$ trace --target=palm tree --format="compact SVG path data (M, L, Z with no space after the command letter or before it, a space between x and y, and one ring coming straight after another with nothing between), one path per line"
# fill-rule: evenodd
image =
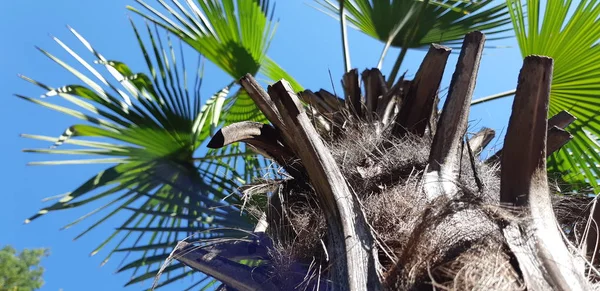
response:
M114 232L94 250L93 255L112 243L106 262L115 252L138 254L121 266L120 271L133 271L134 275L129 284L153 278L160 272L172 274L159 287L194 273L183 269L183 263L172 264L161 271L160 267L178 241L196 233L204 240L247 237L262 217L241 211L248 202L234 193L236 188L258 176L268 175L282 178L280 173L267 170L267 161L245 146L234 143L223 148L205 151L201 150L217 127L248 120L259 122L268 121L243 87L238 87L237 80L247 73L254 75L261 74L273 81L283 78L289 81L294 91L301 91L303 87L266 55L269 45L274 33L273 8L269 1L158 1L159 8L138 0L141 9L129 8L169 33L165 34L146 25L147 39L133 27L148 66L147 74L135 72L123 63L105 58L74 30L74 34L90 51L98 63L106 68L110 76L106 77L61 41L56 41L88 69L88 73L80 72L45 51L41 51L79 78L85 84L54 88L26 78L47 91L46 97L57 96L73 103L79 110L59 106L39 99L20 97L86 121L68 128L60 138L32 135L28 137L54 142L55 147L69 145L82 146L77 149L38 149L29 151L46 153L100 155L100 159L40 162L36 164L93 163L107 163L112 165L31 218L27 222L49 212L81 206L105 198L110 200L67 226L71 226L101 211L111 210L91 225L80 237L111 217L123 212L131 214ZM349 24L384 42L382 61L390 46L402 48L387 83L394 84L405 50L422 48L435 41L455 46L466 32L478 29L492 35L506 31L502 26L510 21L506 5L490 6L490 2L440 1L374 1L372 6L365 1L346 1L344 10L325 2L318 2L337 15L348 13ZM190 77L170 37L180 39L229 75L233 79L201 106L199 90L203 73ZM195 286L208 286L216 283L210 277L202 277ZM378 17L377 13L393 11L397 18ZM76 137L105 138L108 143ZM254 264L257 260L248 260L244 264Z
M546 157L572 138L563 128L574 120L566 111L547 121L553 62L549 57L527 56L521 71L500 164L481 162L475 156L486 144L485 139L474 138L465 142L469 109L484 44L484 34L474 32L466 35L441 116L433 115L434 104L450 48L432 45L413 81L399 81L389 88L379 70L367 70L362 74L364 87L361 91L357 69L344 74L344 100L322 91L318 96L308 90L297 95L287 81L280 81L263 90L250 74L240 81L272 125L247 121L223 127L211 140L209 147L220 147L242 141L273 159L290 174L288 178L265 181L246 186L247 211L260 218L253 233L243 240L199 241L200 244L183 243L175 250L173 258L224 283L224 290L434 290L592 290L596 274L589 275L595 268L585 264L585 251L575 246L580 242L565 240L559 225L574 227L565 217L555 217L546 172ZM259 267L249 267L238 260L259 260ZM571 200L575 210L590 200Z

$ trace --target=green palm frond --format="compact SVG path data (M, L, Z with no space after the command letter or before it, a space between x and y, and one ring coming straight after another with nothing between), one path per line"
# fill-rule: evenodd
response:
M105 163L111 165L72 191L59 197L57 201L26 220L30 222L50 212L94 204L96 208L64 227L68 228L97 216L77 238L84 235L111 218L123 217L122 224L93 250L92 255L111 245L104 263L115 253L125 253L127 258L119 271L133 271L130 284L152 278L178 241L194 234L204 239L227 236L238 237L245 235L235 229L249 229L254 219L239 213L240 199L238 195L229 195L239 184L243 176L237 173L240 161L248 159L246 172L259 169L255 158L238 145L218 151L208 151L204 157L194 158L195 154L203 142L224 118L221 114L223 106L227 106L229 90L233 83L226 86L201 105L199 90L201 76L194 74L194 79L188 79L181 50L176 51L169 38L165 41L147 25L149 38L144 42L138 30L133 26L150 73L136 73L124 63L107 59L98 52L81 35L71 29L73 33L95 57L95 64L91 64L58 39L54 40L88 71L81 72L48 52L40 49L44 54L78 78L84 85L71 85L55 88L43 84L27 77L22 77L47 91L41 98L18 97L82 120L83 123L70 126L59 138L39 135L22 135L25 137L54 143L51 148L25 150L31 152L91 158L58 160L32 163L51 165ZM172 273L158 286L163 286L177 278L189 275L180 263L166 268L165 273ZM70 102L72 108L54 104L55 97ZM202 278L199 286L215 284L212 280ZM103 75L98 69L109 71Z
M489 36L511 30L503 26L511 22L505 4L491 5L492 0L478 1L446 0L435 1L411 0L345 0L344 5L349 24L364 33L385 43L391 40L391 47L418 48L434 43L440 43L451 46L459 45L466 33L477 30L484 32ZM339 16L339 1L323 0L315 0L327 12L333 16ZM414 7L419 7L416 12Z
M541 15L541 2L536 0L526 0L526 8L520 0L507 0L519 45L523 56L534 54L550 56L554 59L554 68L549 109L549 115L553 115L565 109L578 118L567 130L575 137L549 159L549 171L559 171L564 180L572 184L588 184L593 187L595 193L599 193L600 159L598 139L600 132L599 116L600 112L600 45L600 24L597 20L600 16L600 2L595 0L583 0L576 4L570 1L546 1L545 10Z
M177 36L229 75L236 81L247 73L254 75L261 73L271 80L277 81L283 78L290 81L294 88L299 92L304 88L296 81L275 62L267 56L267 51L274 35L277 22L273 21L274 13L274 8L268 0L212 0L204 1L156 0L162 8L162 12L158 9L141 0L135 0L148 12L146 13L128 5L129 9ZM228 110L224 125L228 125L230 121L249 120L261 122L267 120L242 90L226 101Z
M381 41L385 44L377 65L380 69L390 46L401 48L387 81L389 87L394 83L406 54L409 49L421 48L432 43L437 43L452 47L459 47L465 34L476 30L481 31L492 37L487 39L500 39L509 37L501 34L512 29L504 27L511 22L506 4L491 5L494 0L473 1L453 0L344 0L344 8L346 17L350 25L365 34ZM314 0L322 7L322 11L338 19L340 14L340 1L324 0Z
M142 0L135 0L150 13L144 13L131 6L127 8L157 24L176 35L236 80L248 73L254 75L260 72L267 76L270 80L278 80L282 78L290 80L295 89L299 91L303 88L273 61L268 58L266 54L275 32L276 23L273 19L274 6L267 0L213 0L203 1L157 0L161 6L168 14L163 13Z

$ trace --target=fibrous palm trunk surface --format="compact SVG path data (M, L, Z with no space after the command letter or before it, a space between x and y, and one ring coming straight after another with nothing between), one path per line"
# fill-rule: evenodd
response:
M268 203L247 204L246 209L257 217L257 230L244 241L226 242L205 247L188 244L174 252L178 260L223 282L225 288L236 290L535 290L591 290L594 286L585 258L561 230L565 223L556 218L546 176L546 156L559 149L571 137L564 129L573 119L566 111L548 121L547 112L553 61L548 57L530 56L524 59L503 149L484 162L479 155L495 134L486 127L466 142L468 114L484 43L484 34L474 32L466 35L441 115L437 115L438 90L450 49L439 45L432 45L413 81L402 79L389 89L379 70L367 70L361 74L363 87L356 69L346 73L343 79L344 99L325 91L295 93L284 79L265 90L249 75L239 81L272 124L245 122L222 128L209 143L209 147L221 147L234 142L244 142L285 169L286 178L245 185L243 195L265 195ZM261 262L257 268L246 264L250 259Z

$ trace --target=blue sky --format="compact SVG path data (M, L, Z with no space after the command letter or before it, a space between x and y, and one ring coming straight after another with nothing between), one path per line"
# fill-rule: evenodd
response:
M104 290L139 290L149 287L149 282L122 288L130 274L113 274L121 258L117 257L104 266L100 267L106 251L90 258L90 253L116 225L113 220L91 233L74 242L73 238L85 228L81 226L62 231L58 229L93 208L75 209L51 214L24 226L23 220L47 204L41 202L42 198L68 192L106 166L26 166L27 162L43 160L48 156L23 153L24 148L48 147L46 143L20 138L18 134L27 133L57 136L76 120L14 97L14 92L35 98L45 92L18 78L17 73L23 74L55 87L75 82L75 78L36 50L33 46L38 46L72 62L58 45L48 35L56 36L85 56L88 61L94 61L67 29L69 24L85 37L107 58L125 62L137 72L146 69L128 21L128 15L141 24L140 18L124 9L126 5L136 5L132 0L79 1L71 0L36 1L24 0L3 3L0 13L0 30L5 40L0 48L0 95L4 105L0 107L0 118L3 125L3 137L0 141L0 170L4 189L0 206L0 245L10 244L17 248L49 247L52 255L43 261L46 283L42 289L55 291ZM311 1L286 0L277 2L276 14L281 21L268 54L299 81L304 87L316 90L321 88L330 89L329 69L339 92L339 80L343 71L338 23L334 20L310 7ZM515 88L521 57L515 40L512 38L487 44L512 47L485 50L475 93L475 99ZM477 130L483 126L491 127L499 133L504 131L510 114L511 98L471 108L470 129ZM383 45L351 29L349 39L353 67L361 69L375 67ZM205 97L229 82L224 74L209 66L206 71L207 77L203 91ZM408 52L402 71L408 70L408 77L413 76L425 52ZM441 87L447 87L456 63L457 54L452 54ZM388 73L398 52L393 50L389 54L383 69L384 73ZM161 290L182 290L190 284L186 279L185 284L176 284Z

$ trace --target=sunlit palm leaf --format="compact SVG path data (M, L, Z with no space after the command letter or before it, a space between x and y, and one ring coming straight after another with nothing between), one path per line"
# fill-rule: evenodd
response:
M141 0L135 0L148 12L143 12L133 7L128 8L172 33L177 36L225 72L235 80L248 73L254 75L261 73L271 80L276 81L283 78L289 81L298 92L303 89L296 81L271 59L266 54L275 31L276 22L273 21L273 8L268 0L212 0L204 1L182 0L155 0L160 4L161 10ZM224 125L228 125L232 121L246 120L265 121L266 119L242 90L226 101L227 112Z
M461 43L465 34L475 30L483 31L489 36L504 32L510 29L503 26L511 22L505 4L491 5L492 0L478 1L447 0L431 1L422 8L420 6L418 14L413 12L414 7L422 5L426 1L418 0L346 0L344 5L349 23L354 27L364 33L385 43L391 39L391 45L395 47L418 48L435 42L453 46ZM332 15L339 15L339 1L325 0L314 0Z
M598 180L600 173L600 146L597 141L600 136L599 116L600 112L600 47L598 43L600 39L600 3L595 0L583 0L575 4L570 1L546 1L544 14L539 0L526 0L526 10L521 0L508 0L512 20L521 51L523 56L534 54L550 56L554 59L554 68L549 109L549 115L553 115L562 110L567 110L578 118L568 129L573 135L573 140L552 156L549 163L551 171L559 171L565 181L574 184L590 184L596 193L600 192Z
M381 68L390 46L402 48L387 79L388 86L394 84L405 56L409 49L421 48L432 43L440 43L452 47L461 44L465 34L477 30L481 31L495 39L508 37L504 35L493 36L511 30L505 26L511 21L505 4L491 5L492 0L476 1L450 0L344 0L344 11L350 25L368 35L383 42L384 46L377 67ZM339 19L340 1L326 0L314 0L322 7L322 11Z
M157 0L166 13L162 12L141 0L135 0L150 13L144 13L133 7L128 8L176 35L236 80L248 73L254 75L261 71L272 80L278 80L284 77L289 80L294 80L274 62L267 58L266 54L275 31L276 22L273 21L273 10L269 1L245 0L213 0L203 1L181 0ZM302 89L297 82L293 82L298 90Z
M242 177L236 173L236 160L251 156L235 147L222 152L208 151L209 157L196 159L193 155L213 129L219 124L230 84L211 97L204 106L200 106L199 79L194 73L194 86L190 88L181 52L176 52L168 37L166 43L147 26L150 45L145 44L138 31L134 29L151 74L135 73L123 63L106 59L75 31L71 30L96 58L96 65L89 63L59 40L54 39L89 72L83 73L47 52L42 52L77 77L85 85L70 85L54 89L27 77L22 77L48 91L40 98L18 97L83 120L84 123L71 126L59 138L35 135L23 135L26 137L55 143L50 149L31 149L25 151L52 154L99 157L90 159L55 160L36 164L77 164L104 163L117 164L102 171L71 192L59 197L57 202L41 210L25 222L31 221L50 212L97 203L96 208L64 227L69 228L95 215L101 215L76 238L81 237L109 219L117 217L123 218L122 224L93 250L92 256L110 244L112 248L106 258L105 262L116 252L126 253L121 271L133 271L133 277L129 284L153 278L157 270L179 240L203 230L218 228L241 229L251 227L252 218L240 215L238 195L228 196L237 186ZM166 268L165 273L172 273L161 285L188 274L181 264ZM213 232L201 232L200 238L244 235L235 231L218 230ZM52 98L61 98L72 103L74 109L54 104ZM105 67L111 78L103 76L97 69ZM106 139L102 142L82 139L86 137ZM215 283L199 278L204 285Z

